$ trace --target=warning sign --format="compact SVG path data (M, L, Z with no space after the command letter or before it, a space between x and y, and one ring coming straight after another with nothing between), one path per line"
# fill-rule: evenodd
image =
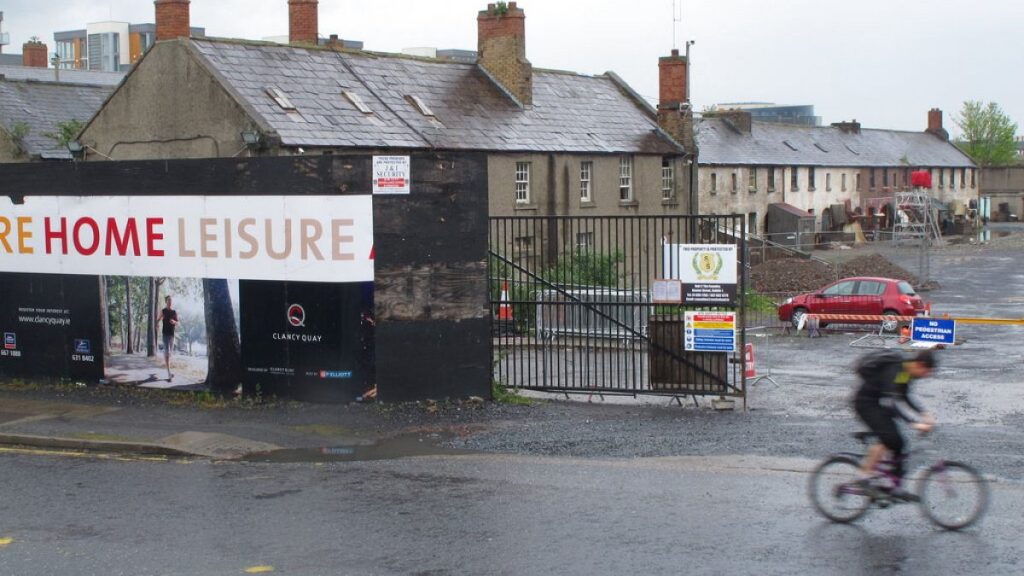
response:
M373 156L373 194L410 194L410 156Z
M684 347L685 351L710 352L734 352L736 348L736 314L731 312L711 312L692 311L686 312L684 330Z

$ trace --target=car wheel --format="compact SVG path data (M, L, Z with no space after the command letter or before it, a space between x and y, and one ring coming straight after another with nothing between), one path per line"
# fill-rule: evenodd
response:
M791 322L793 327L798 330L802 329L804 323L805 323L803 318L806 314L807 310L803 308L795 308L792 313L791 318Z
M897 332L899 325L899 321L892 319L887 319L882 321L882 330L888 333L893 333ZM883 316L898 316L900 315L898 311L890 309L888 309L883 312Z

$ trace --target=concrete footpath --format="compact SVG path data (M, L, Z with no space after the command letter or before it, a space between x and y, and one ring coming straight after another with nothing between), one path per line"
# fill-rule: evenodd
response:
M477 420L490 410L485 406L466 403L392 406L371 404L321 405L272 399L261 403L248 400L221 400L208 395L151 390L119 386L73 386L0 382L0 445L120 453L202 457L234 460L299 450L343 450L371 446L387 440L417 435L429 438L449 437L457 432L459 421Z

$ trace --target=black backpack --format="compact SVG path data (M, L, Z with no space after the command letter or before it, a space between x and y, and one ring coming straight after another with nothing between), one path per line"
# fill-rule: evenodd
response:
M885 367L895 363L902 363L904 358L901 352L894 350L876 350L868 353L858 358L853 369L859 376L865 380L869 380L878 375Z

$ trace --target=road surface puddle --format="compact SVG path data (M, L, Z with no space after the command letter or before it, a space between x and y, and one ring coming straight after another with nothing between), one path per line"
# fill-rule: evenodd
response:
M316 448L284 449L248 454L239 460L251 462L295 463L300 462L334 462L383 460L422 456L447 455L464 455L473 453L472 451L443 447L442 443L448 438L440 434L418 435L420 434L399 436L382 440L372 444L345 446L328 446Z

